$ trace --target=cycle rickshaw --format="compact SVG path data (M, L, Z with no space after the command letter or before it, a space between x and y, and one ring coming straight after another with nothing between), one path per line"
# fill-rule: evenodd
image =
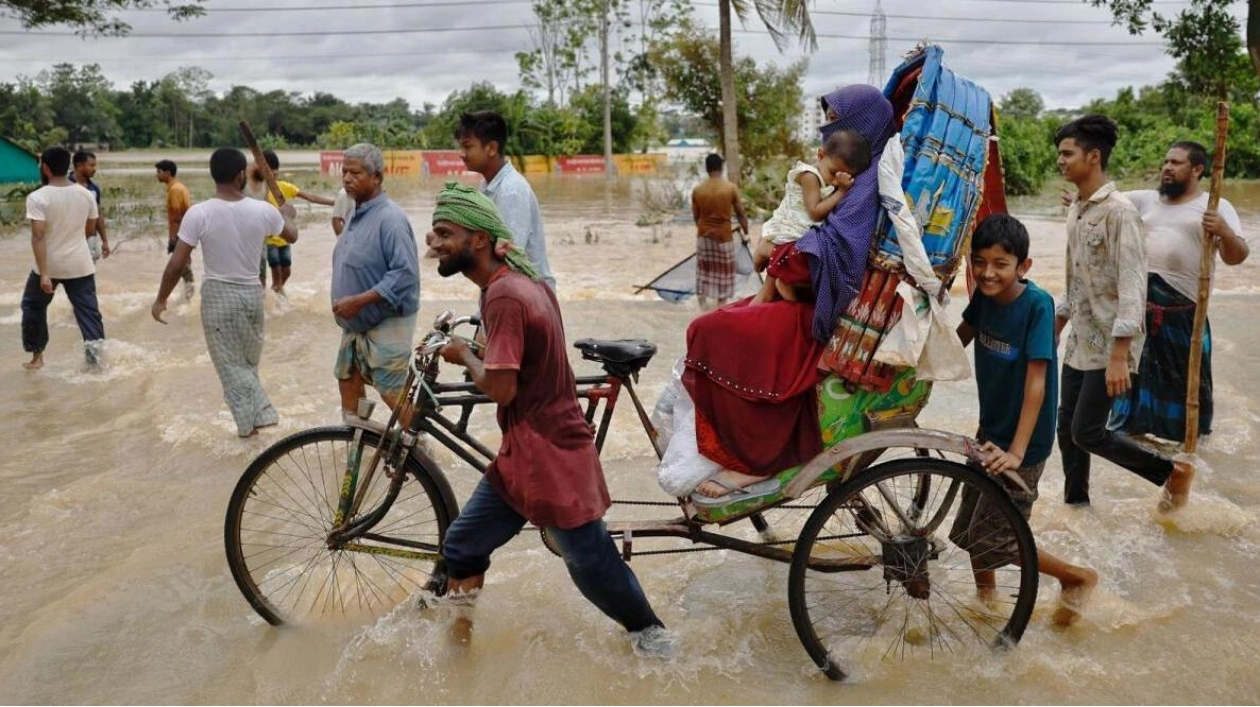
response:
M844 678L843 660L856 650L910 658L1017 644L1031 616L1037 593L1036 551L1030 530L998 480L966 464L977 457L978 444L968 437L915 427L914 420L930 394L930 383L916 379L914 368L892 368L874 361L859 342L885 332L901 308L891 293L902 278L895 236L877 237L863 291L844 318L833 349L844 353L818 391L826 449L807 464L780 472L781 490L777 494L714 508L698 507L685 497L658 504L674 507L678 515L654 520L616 520L616 501L607 522L627 561L641 555L724 548L788 564L787 598L794 627L812 661L831 679ZM440 592L445 585L439 547L460 506L432 449L438 445L483 472L495 453L468 431L475 408L493 402L467 382L442 382L439 351L457 327L474 321L443 312L413 356L406 400L383 426L364 409L344 425L301 431L271 446L248 467L232 495L225 525L225 542L232 575L253 608L272 625L331 616L376 617L423 592ZM1002 209L1001 180L988 94L942 66L940 48L928 46L905 61L884 89L903 118L901 137L907 153L906 192L919 211L935 269L947 282L954 274L977 216ZM582 357L601 365L603 374L577 377L577 392L602 450L620 394L627 393L657 455L661 454L652 422L633 385L656 351L647 341L577 341ZM1018 561L991 562L950 540L949 531L968 494L986 500L993 522L1012 539ZM975 599L974 571L993 571L998 591L989 602ZM673 549L645 548L660 539L675 539Z

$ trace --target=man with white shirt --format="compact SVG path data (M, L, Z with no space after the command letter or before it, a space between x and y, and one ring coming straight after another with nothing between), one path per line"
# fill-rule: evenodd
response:
M247 161L243 153L234 148L219 148L210 158L210 171L216 185L215 197L190 207L180 223L175 247L163 274L159 291L150 311L154 319L162 323L167 300L191 258L193 248L202 246L203 276L201 311L203 329L207 345L240 437L251 437L261 428L277 424L278 416L261 384L258 369L264 338L263 290L258 278L258 266L268 234L280 234L288 244L296 241L298 233L293 221L297 214L289 202L278 209L264 201L247 198L244 193Z
M85 343L85 356L89 366L97 366L100 343L106 338L95 287L95 268L87 239L95 233L99 213L94 196L85 188L69 181L67 177L71 161L71 153L63 147L51 147L41 155L40 168L44 185L26 198L26 215L30 223L35 267L28 278L21 302L23 348L33 356L24 366L29 370L40 369L44 363L43 353L49 341L47 310L57 286L63 286L73 308L75 318Z
M507 122L493 110L461 114L455 134L466 168L483 176L487 182L482 190L495 204L502 219L512 233L515 241L527 254L543 280L554 293L557 282L551 272L547 258L545 237L539 204L530 184L513 166L506 156L504 150L508 136Z
M1148 275L1145 327L1147 335L1141 355L1136 385L1113 404L1112 426L1120 426L1127 434L1150 434L1170 440L1185 439L1185 411L1190 343L1197 300L1203 232L1215 239L1220 258L1226 265L1238 265L1250 255L1235 208L1222 198L1216 211L1208 210L1208 195L1199 184L1207 169L1207 151L1201 143L1180 140L1169 147L1161 171L1159 189L1124 193L1140 212L1144 225ZM1200 375L1200 435L1210 434L1213 415L1211 356L1211 325L1205 327Z

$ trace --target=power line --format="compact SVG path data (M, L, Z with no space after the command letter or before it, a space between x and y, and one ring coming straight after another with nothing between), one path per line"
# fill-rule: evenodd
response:
M431 27L400 29L364 30L340 30L257 32L197 32L181 33L159 32L133 32L119 38L105 37L99 39L162 38L211 38L304 36L333 37L351 35L376 35L474 31L520 30L528 28L522 24L470 27ZM0 35L79 37L78 33L68 32L1 30Z
M522 30L527 29L525 24L470 27L432 27L401 29L315 31L180 33L140 32L127 35L124 39L194 38L299 37L325 37L479 31ZM1073 41L1017 40L961 38L931 38L931 42L943 44L1060 46L1165 46L1162 42L1116 41ZM81 36L72 32L53 32L5 30L0 32L0 36L51 36L74 37ZM869 35L856 35L832 33L815 33L818 38L869 40ZM889 36L887 40L914 43L922 41L927 37ZM766 32L754 30L732 30L739 34L752 34L765 36ZM100 40L118 39L107 37Z
M273 6L259 7L227 7L205 8L206 16L221 13L289 12L319 11L334 10L404 9L419 9L441 7L469 7L469 0L462 1L412 2L369 4L309 6L311 5L278 7ZM488 5L525 4L533 0L474 0L478 6ZM167 13L165 8L135 8L132 12Z
M1059 46L1113 46L1122 47L1145 46L1160 47L1164 46L1164 42L1112 41L1059 41L1037 40L1018 40L953 38L920 36L916 37L888 36L886 40L915 43L925 41L934 44L1008 45ZM857 35L822 33L816 33L815 37L822 38L869 40L869 35ZM766 33L753 30L732 30L736 33L764 35Z

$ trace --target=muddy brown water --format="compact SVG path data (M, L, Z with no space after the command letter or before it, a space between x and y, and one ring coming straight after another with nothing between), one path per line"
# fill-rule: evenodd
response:
M443 626L406 606L372 625L334 625L302 631L272 629L257 618L235 588L224 560L221 524L229 493L243 469L265 446L292 432L337 420L338 396L330 369L339 334L327 310L332 234L323 209L305 208L287 301L269 297L262 379L282 417L280 427L248 442L237 440L204 345L196 306L176 305L164 327L147 314L166 257L156 222L114 225L121 252L100 264L98 287L109 340L105 370L85 373L70 307L60 295L50 310L52 338L43 372L23 372L18 301L32 257L20 228L0 240L0 412L5 446L0 475L0 702L85 703L750 703L1253 703L1260 700L1253 658L1260 649L1260 394L1260 337L1253 318L1260 299L1253 263L1222 271L1212 306L1217 386L1216 432L1200 447L1203 464L1192 505L1171 525L1155 521L1155 488L1108 463L1095 465L1093 509L1075 512L1060 504L1062 475L1057 455L1049 460L1032 524L1040 543L1062 557L1098 568L1104 579L1080 626L1063 632L1049 627L1055 592L1044 582L1034 619L1018 649L1002 655L941 657L928 661L881 660L855 666L852 681L836 685L818 674L799 645L787 611L787 567L727 551L634 559L633 565L662 617L682 635L683 655L669 664L634 659L619 629L581 599L558 561L527 533L497 554L471 646L452 645ZM685 222L638 228L644 182L550 178L537 182L569 337L648 338L661 347L639 385L650 405L662 388L696 309L632 291L690 251L691 231ZM650 449L629 408L620 411L603 458L614 498L667 500L654 482ZM1055 294L1062 290L1063 217L1046 201L1015 202L1034 234L1032 277ZM977 417L973 382L939 384L919 424L967 434ZM442 279L428 260L422 264L422 324L443 309L472 310L477 291L462 278ZM428 222L438 182L391 185L421 234ZM1250 233L1260 233L1260 188L1234 192ZM457 495L467 498L476 473L448 457L443 459ZM139 201L160 199L157 184L128 191ZM651 510L617 508L614 517L650 517ZM595 371L574 357L578 373ZM488 420L477 427L494 440Z

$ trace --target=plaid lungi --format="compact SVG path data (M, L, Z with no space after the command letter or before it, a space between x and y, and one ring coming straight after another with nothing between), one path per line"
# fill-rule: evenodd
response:
M722 299L730 299L734 297L736 276L735 255L735 240L720 242L704 237L697 237L696 254L696 291L698 296Z
M278 415L261 384L258 368L264 341L264 316L262 286L257 283L246 285L208 279L202 286L201 299L202 324L210 357L222 384L224 398L236 423L238 435L244 437L252 433L255 428L277 424Z

